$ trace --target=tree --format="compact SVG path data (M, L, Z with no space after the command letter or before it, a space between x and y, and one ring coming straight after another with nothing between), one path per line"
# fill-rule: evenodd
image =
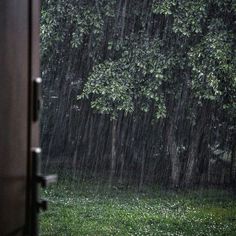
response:
M155 106L155 118L158 119L165 116L165 108L161 86L164 80L163 70L162 66L165 62L164 58L158 50L159 46L156 42L152 45L145 41L142 48L136 46L132 49L124 50L121 57L116 61L106 61L103 63L96 66L88 78L82 93L78 98L81 99L87 97L91 103L91 107L102 114L106 114L110 115L112 122L112 141L111 164L110 184L115 173L116 159L116 135L117 118L120 113L130 114L135 113L137 117L139 112L146 112L150 111L151 107Z
M128 170L136 164L140 166L140 179L145 179L144 172L154 181L161 176L165 179L169 179L173 187L194 185L211 175L209 165L214 155L211 150L213 146L219 146L223 151L234 150L235 138L236 65L235 53L236 31L235 25L236 17L236 5L234 0L219 1L207 0L194 1L190 0L116 1L87 1L83 0L63 1L48 0L43 3L42 16L42 54L44 82L44 87L49 90L44 94L47 107L56 108L47 95L52 91L58 94L61 111L51 115L59 117L57 127L60 121L65 123L63 115L74 119L66 118L67 125L54 141L51 140L49 149L61 142L61 137L65 137L67 156L72 148L75 154L73 160L83 160L84 165L99 166L91 163L99 163L92 153L101 159L105 156L110 155L109 165L111 170L110 179L113 178L119 154L127 163L121 165ZM87 127L103 127L91 137ZM234 173L236 157L232 156L231 173ZM53 131L43 134L45 140ZM106 149L106 143L111 143L112 148ZM116 141L119 135L124 139L120 142ZM152 174L145 169L152 166ZM73 136L67 132L67 128L72 130ZM164 164L168 171L161 170ZM90 151L84 150L87 144ZM78 113L72 111L76 106ZM103 142L98 138L101 133ZM111 127L107 133L105 127ZM147 138L141 140L138 135ZM65 93L65 87L70 91Z

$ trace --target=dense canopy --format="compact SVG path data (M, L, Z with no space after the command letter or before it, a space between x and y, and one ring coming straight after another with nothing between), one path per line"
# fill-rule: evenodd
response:
M42 64L44 83L44 104L43 119L49 119L48 122L42 122L42 143L47 166L53 163L67 165L73 168L75 175L77 170L85 175L106 175L110 171L110 179L117 177L121 181L138 181L140 186L149 182L167 183L173 186L186 186L198 184L234 184L236 180L236 0L139 0L94 0L90 1L84 0L47 0L42 3L41 37L42 41ZM43 127L47 123L49 127Z

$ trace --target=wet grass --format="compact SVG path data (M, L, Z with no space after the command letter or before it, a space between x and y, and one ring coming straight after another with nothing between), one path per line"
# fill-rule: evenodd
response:
M188 192L179 192L167 191L149 188L142 192L138 192L133 189L128 189L121 187L116 187L109 190L106 186L87 182L82 184L74 184L70 182L61 182L57 185L44 192L43 195L50 200L50 208L48 212L42 214L41 219L41 235L60 236L75 236L86 235L95 236L118 235L122 236L131 235L146 235L167 236L174 235L178 236L182 235L191 236L205 235L236 236L236 197L231 193L227 191L217 190L200 190Z

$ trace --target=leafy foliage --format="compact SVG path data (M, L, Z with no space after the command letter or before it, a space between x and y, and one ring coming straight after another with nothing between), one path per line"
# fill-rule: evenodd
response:
M229 108L229 102L234 108L235 76L235 33L234 29L235 1L220 1L202 0L198 1L186 0L154 0L151 6L151 13L160 17L166 16L166 26L170 30L166 38L161 38L158 34L151 37L146 32L145 24L138 28L132 33L126 31L122 38L116 37L125 25L117 25L118 29L114 30L114 36L108 41L106 48L108 56L101 61L100 46L107 36L106 28L107 21L115 21L117 17L116 6L116 1L72 1L68 2L62 1L59 4L52 0L44 3L42 11L42 25L41 29L42 41L42 56L48 57L57 44L64 41L69 37L71 48L75 50L81 50L85 44L90 44L89 54L95 64L92 72L89 76L80 99L88 96L91 100L91 106L101 113L111 114L115 118L121 110L126 113L134 113L137 109L146 112L155 107L155 118L164 117L166 113L165 102L165 92L162 87L163 82L173 83L176 71L182 69L191 70L190 77L192 89L200 99L216 100L220 101ZM132 18L132 12L128 12L126 18ZM140 14L135 7L134 14ZM180 78L177 83L182 83ZM225 101L226 93L228 97ZM176 64L173 66L174 60Z
M185 0L181 1L177 0L173 1L165 0L164 1L156 0L153 4L153 12L156 14L162 14L166 16L171 16L173 19L173 24L172 28L173 32L181 34L188 37L192 36L194 34L201 33L202 31L202 26L207 17L207 11L208 5L206 0L195 1L189 0Z
M202 178L207 178L211 160L215 158L210 147L217 146L229 155L235 141L236 122L236 0L153 0L149 1L123 0L90 0L77 0L67 1L45 0L42 6L42 22L41 27L42 47L42 63L44 82L50 84L47 94L57 92L61 101L53 103L48 98L48 107L61 111L53 117L61 117L56 127L66 119L67 123L62 132L65 142L58 135L57 142L66 143L68 152L79 149L82 153L77 156L86 156L87 165L96 166L94 155L109 156L110 152L106 147L110 140L109 132L111 127L106 117L93 114L90 109L118 120L119 135L123 137L123 141L117 142L119 155L124 157L125 169L130 170L129 163L135 163L140 167L144 163L143 171L154 162L156 166L172 166L163 176L166 180L174 168L171 164L171 155L179 159L179 163L182 181L187 178L184 174L189 170L190 182L195 178L200 183ZM98 153L96 148L101 146L96 137L103 134L104 151ZM105 131L91 135L92 127L98 128ZM90 147L88 152L83 149L86 145ZM145 159L141 158L140 153L145 153ZM72 135L67 131L67 127L71 129ZM152 133L148 138L146 133ZM167 136L172 138L167 142ZM137 119L139 124L136 128Z
M193 82L193 87L198 86L197 91L200 93L204 93L203 96L208 99L216 99L216 97L222 95L224 89L227 83L233 85L235 80L236 71L235 66L235 52L232 35L224 30L217 30L211 31L204 37L200 43L195 46L189 54L191 62L193 66L193 75L194 73ZM225 26L219 22L215 22L208 28L216 28L216 23L220 24L220 27Z
M140 45L133 45L133 48L128 50L124 50L121 57L115 61L107 61L104 63L97 65L89 77L82 94L79 98L82 98L89 95L95 95L91 97L91 106L102 113L111 114L113 118L117 117L119 111L122 111L126 113L132 113L135 111L141 111L146 112L150 110L152 105L153 104L156 109L156 116L157 118L165 116L165 108L162 89L161 88L162 83L167 79L168 75L165 71L167 68L167 59L160 51L160 46L156 42L151 44L145 41L140 49Z

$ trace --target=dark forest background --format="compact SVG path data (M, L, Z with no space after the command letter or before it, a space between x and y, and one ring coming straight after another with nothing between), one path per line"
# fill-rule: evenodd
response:
M224 0L138 0L46 0L42 2L41 21L41 53L43 85L43 108L41 122L41 139L45 169L55 167L61 170L71 170L74 178L79 176L93 178L104 177L111 183L132 183L141 186L151 183L175 187L187 187L209 185L235 185L236 181L236 1Z

